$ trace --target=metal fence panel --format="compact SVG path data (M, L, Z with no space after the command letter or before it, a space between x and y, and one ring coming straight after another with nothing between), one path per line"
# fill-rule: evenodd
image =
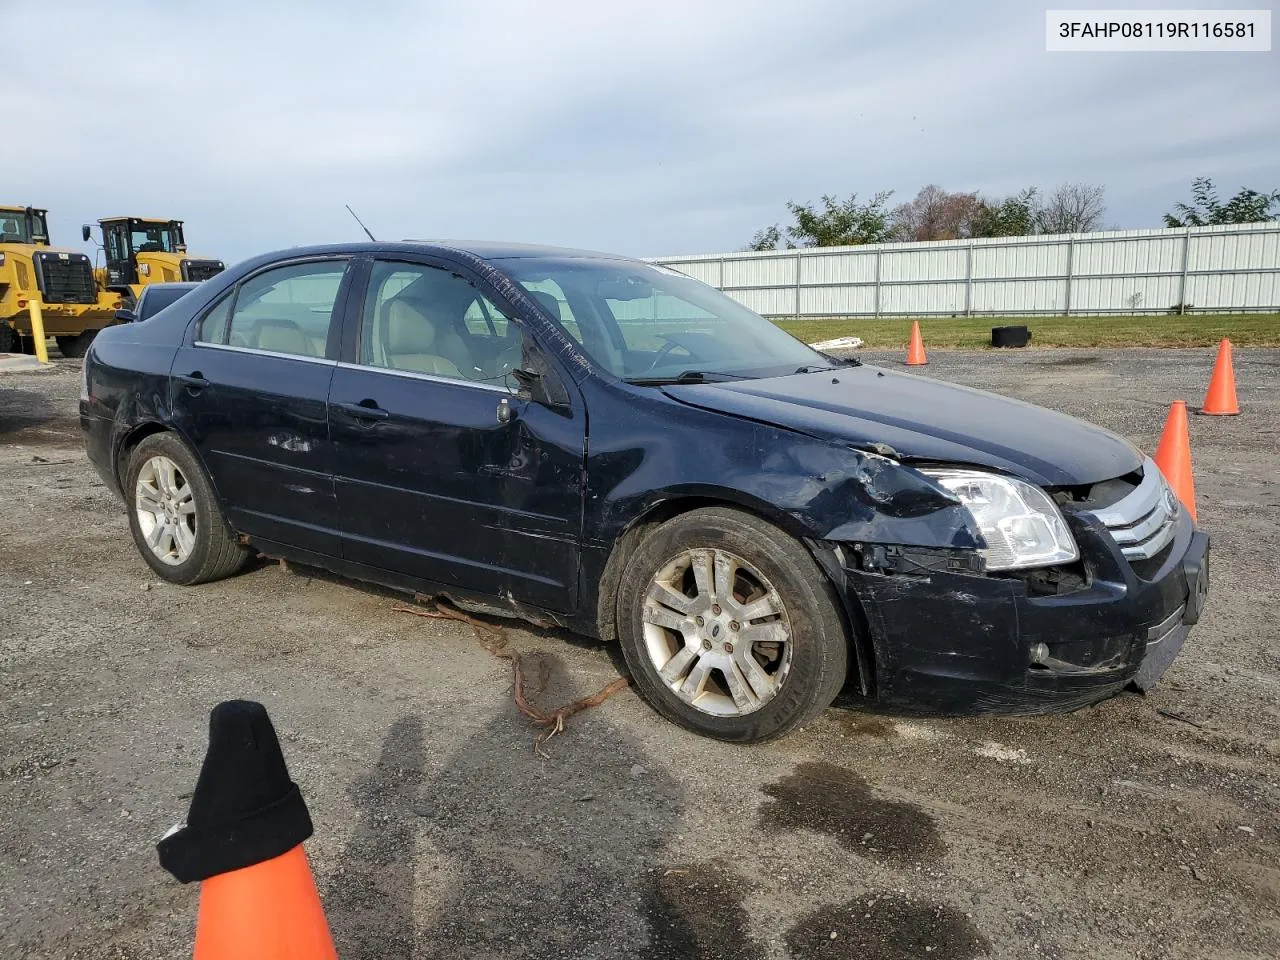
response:
M870 253L846 253L817 257L806 257L801 260L802 269L801 276L801 284L819 286L855 283L875 283L877 253Z
M974 283L972 293L971 312L977 314L988 314L1000 312L1019 313L1063 313L1066 308L1066 280L1029 280L1025 281L979 281Z
M720 289L765 316L969 315L1163 312L1185 302L1198 311L1280 310L1280 223L949 241L655 258L653 262L668 265Z

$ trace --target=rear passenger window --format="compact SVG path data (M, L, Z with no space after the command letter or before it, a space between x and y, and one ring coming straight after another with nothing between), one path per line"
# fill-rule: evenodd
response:
M229 292L202 320L197 342L220 344L226 343L227 325L233 300L233 296Z
M239 288L230 320L227 341L229 345L298 356L321 358L325 356L327 340L338 292L346 266L346 261L326 261L289 265L259 274L244 282Z

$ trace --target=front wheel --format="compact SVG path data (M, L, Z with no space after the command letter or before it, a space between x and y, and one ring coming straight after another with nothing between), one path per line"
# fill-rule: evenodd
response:
M241 569L250 556L246 548L240 545L219 509L213 489L198 461L177 436L168 432L145 437L131 453L124 490L128 499L130 529L141 556L158 575L171 582L190 585L225 578Z
M620 644L638 690L661 715L697 733L724 740L752 743L783 735L818 714L831 703L847 678L849 641L838 606L827 579L802 544L775 527L751 515L728 508L707 508L686 513L660 526L644 540L629 561L621 581L617 610Z

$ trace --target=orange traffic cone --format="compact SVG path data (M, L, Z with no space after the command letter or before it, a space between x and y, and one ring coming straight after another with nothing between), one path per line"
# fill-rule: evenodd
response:
M1232 358L1232 345L1229 339L1225 338L1221 340L1213 372L1201 413L1209 415L1236 415L1240 413L1236 395Z
M1173 490L1192 517L1193 521L1197 520L1189 435L1187 410L1185 401L1176 401L1172 405L1154 457L1155 462Z
M918 321L913 321L910 340L907 354L906 365L923 365L928 364Z
M195 960L338 960L302 843L312 832L312 822L298 787L290 781L276 734L263 705L248 701L230 701L218 705L211 713L209 746L191 802L186 825L169 832L158 844L161 865L182 882L202 881L194 953Z
M305 852L300 844L283 854L255 865L208 878L202 885L193 960L336 960L336 954Z

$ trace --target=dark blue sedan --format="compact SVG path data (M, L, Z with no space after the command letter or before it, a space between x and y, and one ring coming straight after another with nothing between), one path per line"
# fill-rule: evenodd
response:
M620 643L638 689L663 716L705 735L746 742L783 734L822 711L846 683L869 699L941 712L1068 710L1136 684L1153 685L1179 650L1205 599L1207 543L1152 463L1121 437L1025 403L819 354L714 289L668 269L600 254L508 244L375 243L287 250L248 261L204 283L151 320L104 329L86 357L81 415L90 460L127 502L132 535L146 563L168 581L192 585L235 574L255 551L450 600L473 611L519 616Z

